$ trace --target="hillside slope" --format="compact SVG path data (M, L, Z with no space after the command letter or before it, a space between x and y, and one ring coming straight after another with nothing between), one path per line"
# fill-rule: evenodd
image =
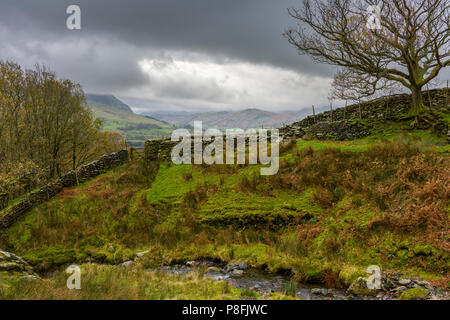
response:
M103 130L122 133L129 145L142 147L146 139L156 139L169 136L172 131L176 126L148 117L143 116L133 113L130 107L111 95L91 95L86 95L88 106L92 109L94 116L100 119L104 122Z
M117 109L129 112L133 112L131 108L126 104L121 101L114 96L113 95L91 94L86 94L86 99L88 102L100 104L102 105L114 107L116 109Z

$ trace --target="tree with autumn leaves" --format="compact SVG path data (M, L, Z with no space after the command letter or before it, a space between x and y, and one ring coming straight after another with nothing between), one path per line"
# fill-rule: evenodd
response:
M117 151L126 147L120 134L100 131L101 121L94 118L91 111L87 106L82 88L69 80L58 79L54 73L41 66L37 66L32 70L24 70L18 65L12 62L0 62L0 194L11 199L39 185L91 161L106 153Z

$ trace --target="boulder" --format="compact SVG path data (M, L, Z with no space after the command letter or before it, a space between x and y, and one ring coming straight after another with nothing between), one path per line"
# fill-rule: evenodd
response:
M393 292L399 294L409 289L405 286L399 286L392 290Z
M324 288L313 288L312 290L311 288L311 293L315 295L318 295L327 296L328 292L328 290Z
M22 266L17 263L13 262L8 262L4 263L1 263L0 266L0 271L22 271Z
M245 263L240 263L239 265L239 269L242 270L246 270L248 267L249 266Z
M127 268L131 267L134 263L133 261L128 261L121 263L119 266L123 268Z
M380 290L373 289L369 289L367 286L367 281L366 279L362 277L358 277L350 286L347 290L347 294L355 295L372 296L376 296L376 295L379 291Z
M207 272L215 272L217 273L222 271L218 268L213 266L212 267L208 267L207 270Z
M418 287L410 289L409 289L403 292L398 299L399 300L422 300L426 298L428 294L428 293L425 289Z
M242 271L244 270L234 269L231 273L232 276L234 277L238 277L242 276L244 272Z
M136 257L139 258L141 258L145 255L151 251L146 250L148 251L144 251L142 252L136 253Z
M400 285L405 286L410 284L411 282L411 280L409 279L400 279L399 282Z
M232 271L236 269L239 269L239 264L237 263L232 263L228 265L226 269L226 271L227 273Z

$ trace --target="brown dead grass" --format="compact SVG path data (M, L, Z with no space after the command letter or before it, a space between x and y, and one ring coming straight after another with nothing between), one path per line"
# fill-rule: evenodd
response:
M449 203L450 189L450 160L435 152L429 151L422 151L414 145L401 142L389 142L376 145L363 152L343 151L337 148L331 148L320 151L313 151L310 147L296 152L297 157L292 161L284 161L280 163L280 174L255 181L248 179L240 184L245 189L251 191L255 185L260 185L263 179L274 188L293 189L300 192L308 188L314 188L313 200L323 208L331 209L347 194L361 198L360 202L369 203L383 213L369 224L371 228L381 228L399 232L414 234L424 242L430 242L440 248L449 250L449 221L446 211ZM330 250L334 251L338 247L337 243L329 243Z

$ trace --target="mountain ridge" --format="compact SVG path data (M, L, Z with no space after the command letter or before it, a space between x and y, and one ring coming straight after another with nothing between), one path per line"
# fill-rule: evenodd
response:
M143 146L144 142L148 139L160 139L170 136L171 131L177 127L164 121L160 121L154 118L134 113L130 107L114 96L109 94L87 94L86 99L87 105L92 111L95 117L103 121L103 126L101 130L121 133L124 137L129 145L139 147Z
M126 104L114 96L110 94L97 94L89 93L85 95L87 101L113 107L117 108L117 109L129 112L134 113L130 107Z
M271 112L255 108L248 108L248 109L237 111L222 111L200 112L189 114L173 114L161 112L149 113L148 115L169 123L179 125L193 125L193 121L202 121L205 128L218 128L222 129L229 128L240 128L245 129L263 127L275 128L298 120L295 116L287 114Z

